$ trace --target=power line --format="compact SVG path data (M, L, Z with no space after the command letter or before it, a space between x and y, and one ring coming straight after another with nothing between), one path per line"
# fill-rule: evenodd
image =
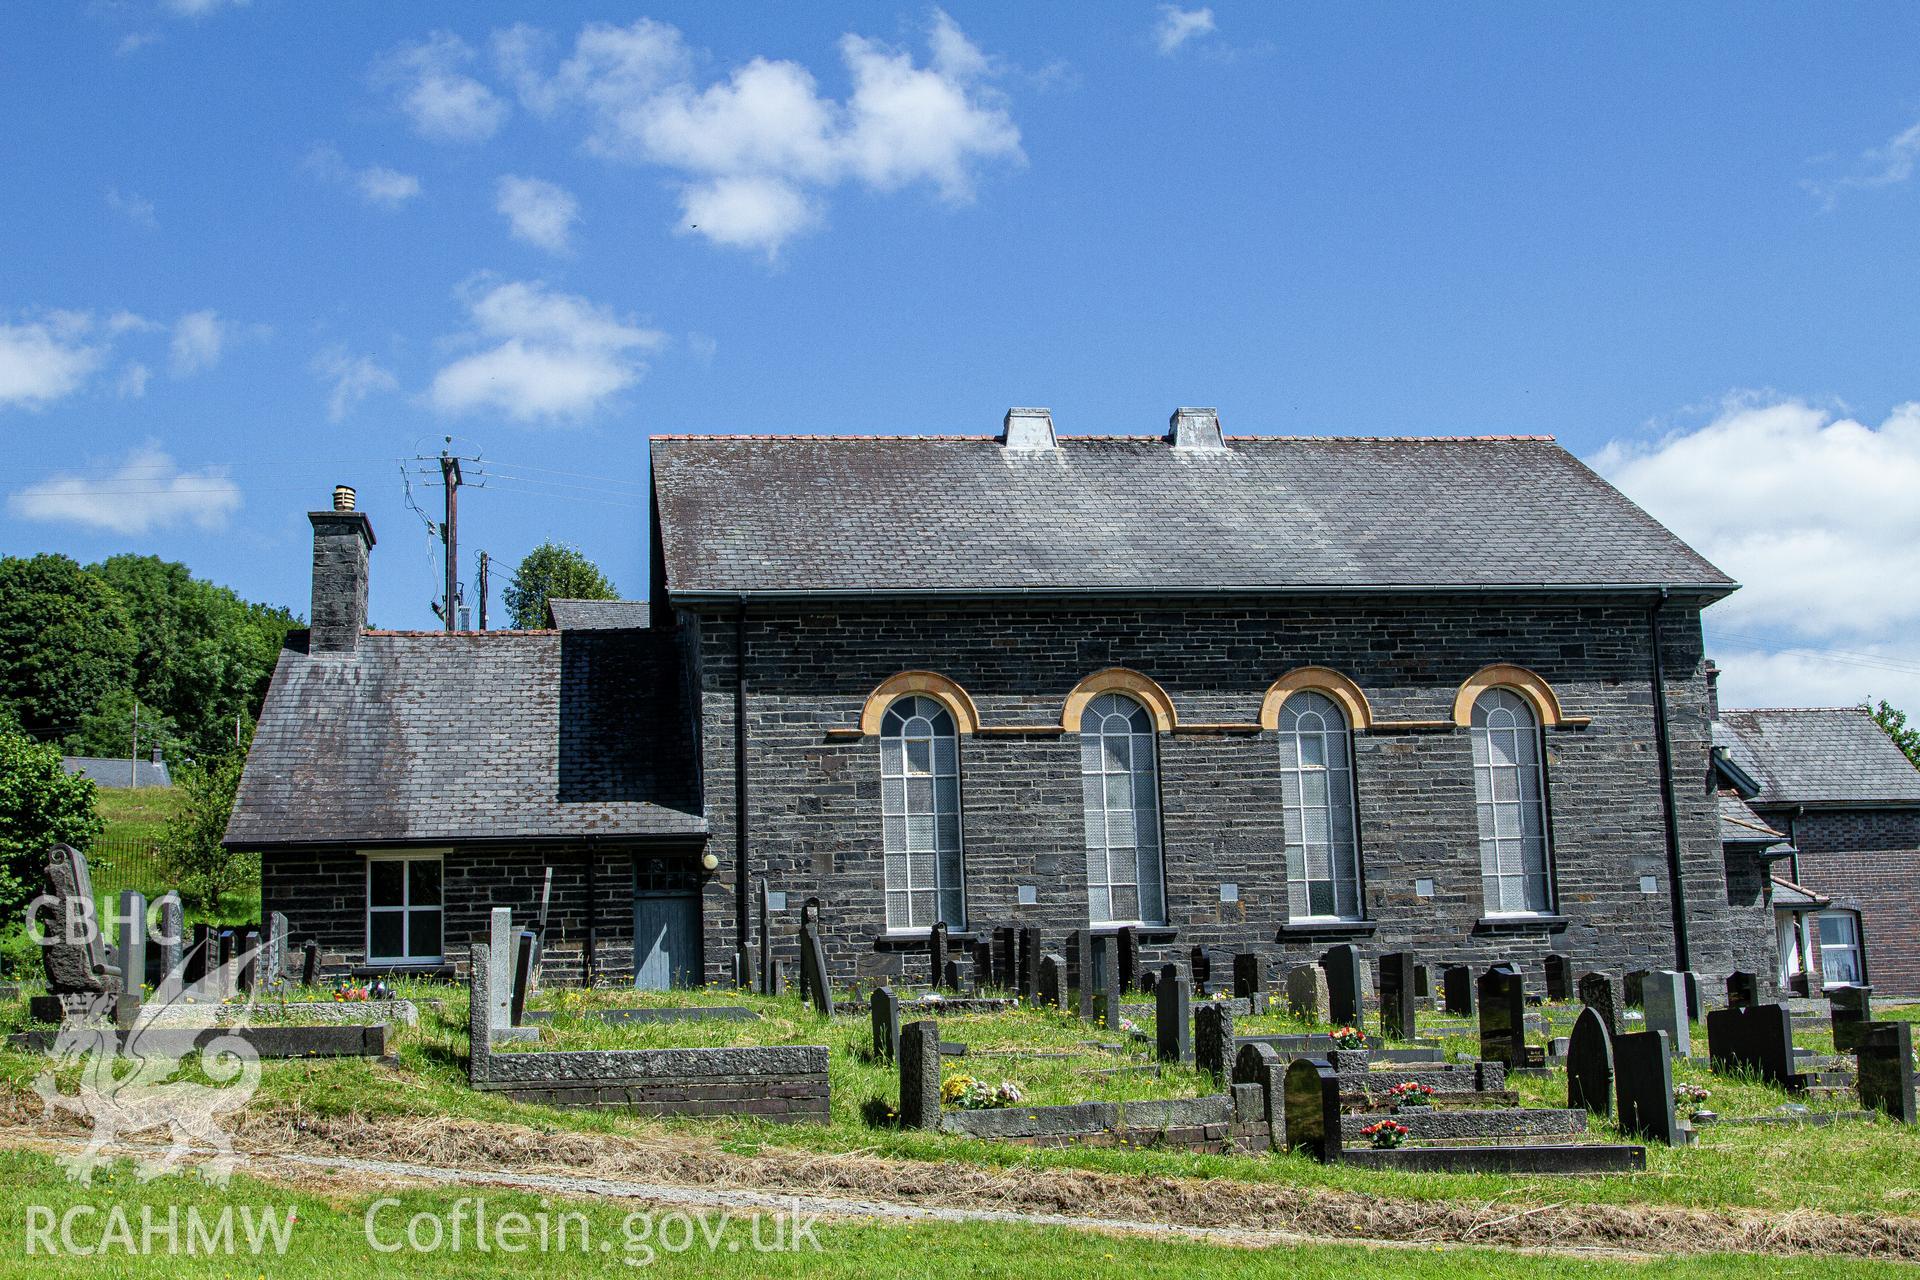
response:
M1715 630L1715 634L1719 639L1752 646L1773 654L1799 653L1823 658L1847 665L1854 665L1904 674L1920 674L1920 661L1784 641L1776 637L1768 637Z

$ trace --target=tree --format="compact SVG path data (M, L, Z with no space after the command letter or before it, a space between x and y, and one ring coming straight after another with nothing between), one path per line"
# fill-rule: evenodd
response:
M95 784L86 777L64 773L59 749L16 732L0 733L0 921L15 922L25 904L42 890L43 854L53 844L66 843L86 852L105 827L95 808Z
M183 764L175 781L181 796L157 846L160 857L180 889L183 900L207 910L217 910L224 895L258 875L258 855L226 848L222 843L247 755L244 746L226 751L205 764Z
M1916 767L1920 769L1920 728L1909 727L1907 715L1884 700L1880 700L1872 713L1874 719Z
M26 559L0 557L0 703L10 708L10 719L27 733L42 740L59 741L77 733L110 691L132 682L137 642L119 593L96 573L61 555L42 554Z
M548 542L534 549L521 561L503 595L514 628L524 630L544 628L547 624L547 604L550 599L614 600L619 598L615 588L598 567L575 548Z

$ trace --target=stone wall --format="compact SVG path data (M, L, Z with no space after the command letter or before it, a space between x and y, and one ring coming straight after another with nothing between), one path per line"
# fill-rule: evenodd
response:
M1432 965L1510 958L1534 970L1550 947L1567 951L1578 966L1617 971L1671 966L1674 958L1645 608L1600 603L1521 607L1393 600L1317 607L928 607L869 612L823 608L751 613L746 623L752 866L788 897L789 913L775 919L776 950L793 968L796 911L813 894L827 901L826 941L836 981L920 973L920 959L885 939L876 741L830 737L827 731L857 724L864 698L882 679L907 669L935 670L967 688L987 725L1058 725L1064 695L1084 676L1113 665L1134 668L1165 686L1185 724L1255 721L1266 686L1297 665L1328 665L1360 684L1378 720L1447 721L1460 682L1494 661L1528 666L1554 685L1567 715L1591 717L1590 727L1546 733L1554 862L1565 934L1483 928L1469 735L1464 731L1372 733L1354 739L1366 909L1376 931L1357 940L1369 954L1411 949ZM1318 954L1331 939L1288 934L1277 749L1271 733L1172 733L1158 736L1169 918L1175 946L1258 947L1291 964ZM1085 873L1077 738L1039 733L962 739L961 781L970 922L1039 925L1051 951L1085 923ZM1704 787L1709 736L1697 614L1673 606L1665 624L1672 753L1696 970L1712 982L1765 942L1769 920L1729 906L1714 798ZM685 631L696 645L705 804L722 873L708 892L707 977L720 981L733 945L735 617L721 611ZM1432 900L1415 896L1417 878L1436 881ZM1019 906L1017 886L1034 886L1036 904ZM1238 885L1238 902L1221 902L1221 884Z
M939 1123L943 1132L1031 1146L1119 1146L1172 1148L1218 1152L1264 1152L1271 1148L1271 1134L1264 1117L1263 1091L1256 1085L1236 1086L1247 1091L1236 1107L1236 1095L1213 1095L1200 1098L1086 1103L1056 1106L1021 1106L983 1110L943 1110Z

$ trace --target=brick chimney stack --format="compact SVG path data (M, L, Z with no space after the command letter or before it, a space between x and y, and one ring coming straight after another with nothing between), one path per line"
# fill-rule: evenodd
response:
M1703 664L1708 709L1710 721L1717 723L1720 719L1720 709L1718 689L1718 681L1722 671L1710 657Z
M344 485L334 488L332 510L309 512L314 534L309 653L353 654L366 627L369 555L376 539L367 516L357 510L354 490Z

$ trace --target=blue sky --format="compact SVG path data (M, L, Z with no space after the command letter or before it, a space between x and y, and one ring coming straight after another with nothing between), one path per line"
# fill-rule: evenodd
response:
M381 626L428 626L439 573L424 522L407 507L400 462L454 440L492 478L463 495L463 561L483 548L508 565L545 537L578 544L628 590L644 590L646 435L680 431L993 432L1008 404L1049 404L1062 432L1159 432L1175 404L1214 404L1232 433L1554 433L1749 586L1708 618L1734 703L1851 702L1870 692L1920 706L1920 503L1920 379L1915 378L1920 9L1871 6L951 6L480 5L103 0L0 10L0 227L8 250L0 284L0 553L154 551L251 596L305 608L309 508L353 482L379 533L372 611Z

